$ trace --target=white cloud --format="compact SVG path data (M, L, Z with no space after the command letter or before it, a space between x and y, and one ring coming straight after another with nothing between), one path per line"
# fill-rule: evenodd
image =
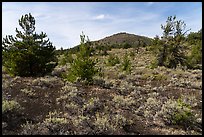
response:
M150 5L154 4L154 2L147 2L148 5Z
M105 18L105 15L103 14L101 14L95 17L94 18L94 19L99 20L101 20Z

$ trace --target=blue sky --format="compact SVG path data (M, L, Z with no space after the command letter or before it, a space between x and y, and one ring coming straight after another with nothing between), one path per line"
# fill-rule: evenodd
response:
M35 17L36 23L36 32L39 33L42 31L46 33L53 44L58 50L61 47L65 48L69 48L75 46L80 43L80 35L83 31L85 35L87 35L91 41L98 40L110 35L121 32L125 32L138 35L147 36L152 38L156 35L162 36L161 24L165 24L167 17L172 15L176 15L178 20L183 20L187 25L187 29L191 28L191 32L196 32L202 28L202 2L2 2L2 37L5 37L7 35L15 35L15 28L21 29L19 25L18 26L18 21L23 14L31 13Z

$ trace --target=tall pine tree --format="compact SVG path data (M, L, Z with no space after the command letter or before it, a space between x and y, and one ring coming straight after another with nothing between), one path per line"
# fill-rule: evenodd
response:
M161 25L161 27L163 31L163 36L161 40L163 42L158 42L162 45L159 45L159 50L157 56L157 65L160 66L164 66L170 68L176 68L179 64L183 66L184 65L186 65L186 57L184 53L184 47L183 45L185 41L185 34L186 34L188 30L186 31L185 32L186 24L185 25L184 21L178 20L176 20L176 16L170 16L167 18L166 25Z
M3 60L3 64L5 67L7 72L15 76L43 76L48 73L52 71L52 69L56 66L57 62L57 59L55 55L55 48L49 40L49 38L47 39L46 40L47 34L42 32L38 35L35 31L35 20L33 16L29 13L30 14L26 14L19 19L19 24L23 31L19 31L16 27L16 38L11 35L6 36L6 38L3 38L2 47Z

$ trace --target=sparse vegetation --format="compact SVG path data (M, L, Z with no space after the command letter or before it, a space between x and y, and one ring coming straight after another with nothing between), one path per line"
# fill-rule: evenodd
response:
M110 54L108 60L107 61L107 65L111 66L115 66L115 65L120 63L120 61L118 57L119 56L117 56Z
M172 100L168 100L162 107L161 111L157 113L159 114L157 115L161 115L162 113L163 120L164 120L166 124L180 125L187 129L195 124L195 117L193 115L192 109L190 105L182 101L184 100L179 99L176 101Z
M31 89L28 89L24 88L26 89L21 89L22 92L26 94L26 95L30 97L34 97L36 94L34 93L36 92Z
M58 62L59 62L59 65L63 66L67 64L65 63L73 63L73 59L74 61L72 54L68 52L66 52L62 55L60 55L60 58Z
M123 61L121 65L122 65L122 70L128 72L126 73L130 73L132 68L131 67L131 63L128 57L128 54L126 53L123 59Z
M84 34L80 35L81 41L80 45L70 49L62 49L58 51L58 64L53 70L51 75L39 75L42 77L32 77L12 76L6 67L9 63L5 58L8 54L4 51L2 71L2 130L4 135L14 134L17 135L116 135L162 135L166 134L170 135L179 134L183 135L202 134L202 69L202 57L202 40L200 36L202 30L197 33L190 33L186 38L183 32L184 21L176 21L176 17L168 17L167 24L163 26L165 38L155 37L151 43L151 39L126 33L120 33L92 43ZM184 54L189 64L180 60L180 54L183 60ZM175 36L172 37L170 29L174 29ZM162 60L160 54L165 54ZM168 47L164 48L165 43ZM184 47L176 47L179 45Z

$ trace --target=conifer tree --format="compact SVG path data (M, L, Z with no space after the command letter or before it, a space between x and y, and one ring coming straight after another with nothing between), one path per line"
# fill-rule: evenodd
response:
M55 47L52 44L49 40L50 39L45 39L47 36L47 34L42 32L38 35L35 31L35 20L33 16L29 13L22 16L19 20L19 24L23 31L19 31L16 27L16 36L14 37L11 35L6 36L6 38L3 38L2 47L3 60L3 64L5 67L7 72L15 76L42 76L52 71L52 70L56 65Z
M160 66L164 66L170 68L176 68L179 64L183 66L186 64L186 57L184 53L184 47L183 45L185 41L185 35L188 30L186 31L185 32L186 24L185 25L184 21L178 20L177 22L176 17L177 16L171 16L167 18L166 25L161 25L161 27L163 31L163 36L161 40L163 42L158 42L162 44L163 45L159 45L159 50L157 54L157 65Z
M93 76L97 74L99 70L95 67L96 63L96 61L92 59L91 60L92 51L90 47L91 45L89 44L91 44L87 36L87 40L86 38L82 31L82 35L80 35L81 42L80 45L80 49L78 53L77 52L76 57L71 64L71 69L66 78L70 81L74 82L78 77L80 81L84 81L86 85L87 84L91 84L93 81Z

